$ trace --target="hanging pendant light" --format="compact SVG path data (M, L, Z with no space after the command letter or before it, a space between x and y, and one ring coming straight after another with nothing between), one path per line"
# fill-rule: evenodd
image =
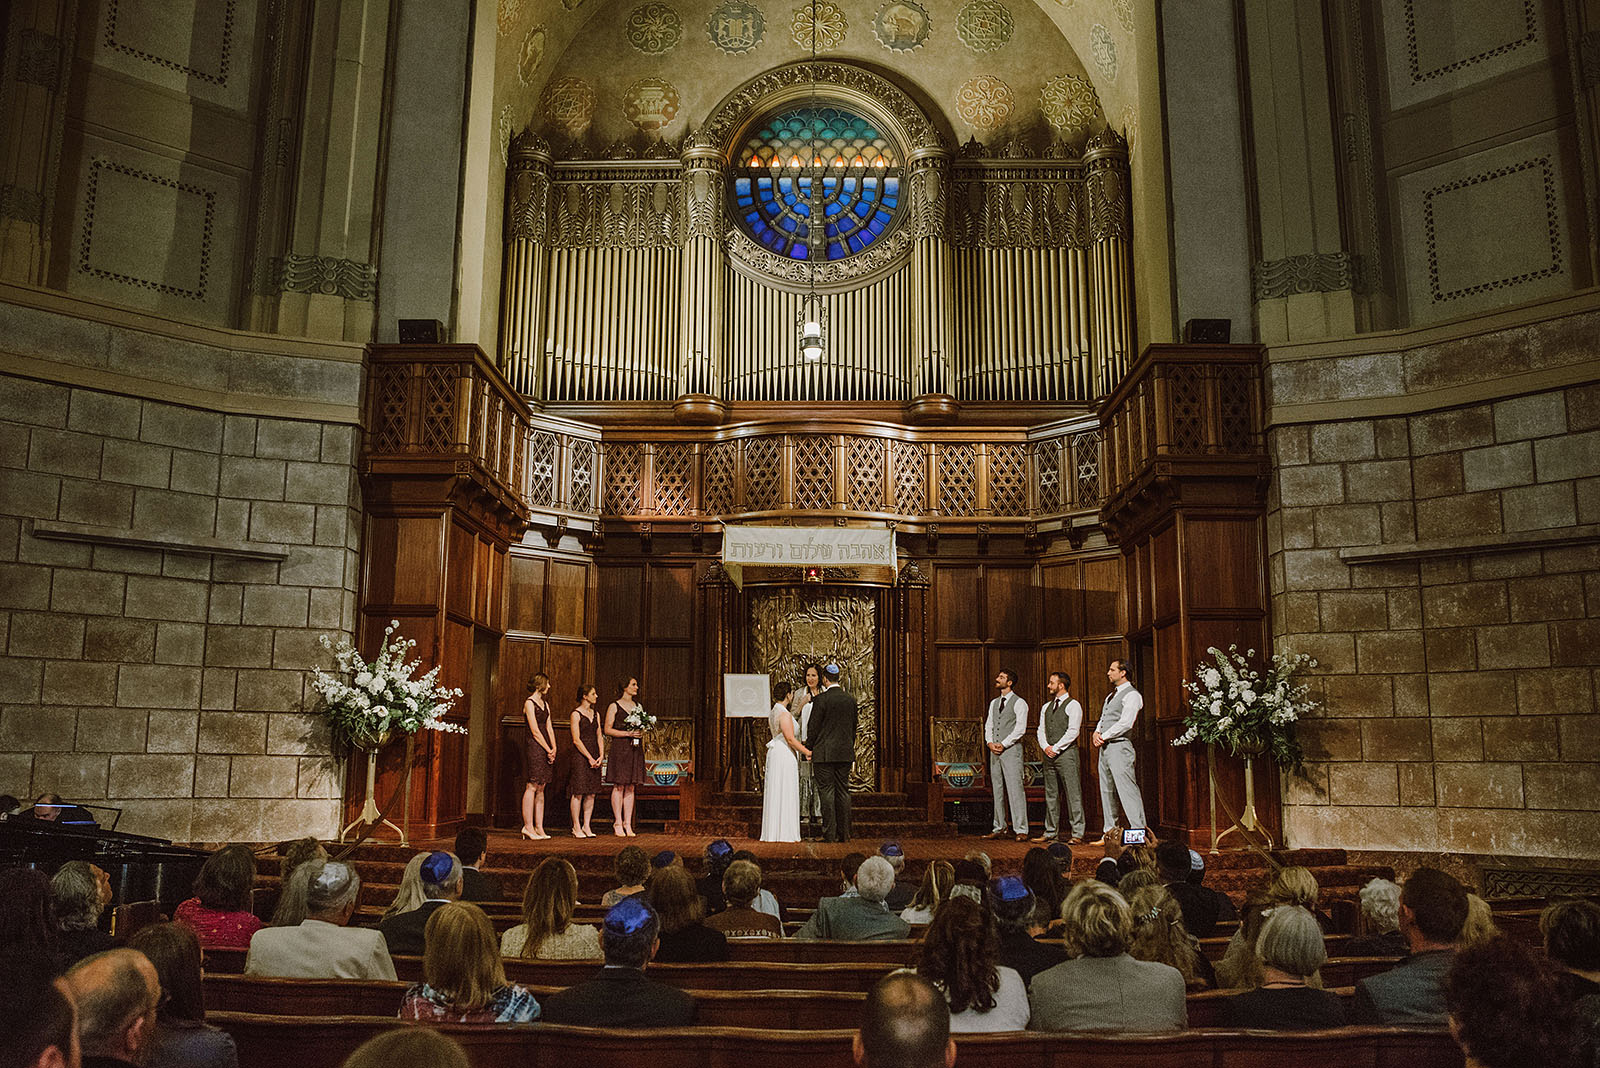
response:
M810 0L811 36L809 66L811 98L810 121L810 159L801 171L807 178L807 247L808 284L798 320L801 355L806 362L820 362L825 352L825 310L816 290L817 261L826 255L826 206L821 185L820 148L818 138L817 66L818 0Z

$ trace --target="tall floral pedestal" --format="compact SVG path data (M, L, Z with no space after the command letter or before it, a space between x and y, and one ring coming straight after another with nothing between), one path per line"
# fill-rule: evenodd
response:
M376 800L376 784L379 753L391 738L391 732L386 731L379 736L355 740L365 752L367 760L365 797L362 810L358 817L342 830L339 839L341 843L357 826L388 825L399 835L399 845L404 846L408 845L406 830L392 821L384 818ZM406 773L406 795L409 802L409 758Z

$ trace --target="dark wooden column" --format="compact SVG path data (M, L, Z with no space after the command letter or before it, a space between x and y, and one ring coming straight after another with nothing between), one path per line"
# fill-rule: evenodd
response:
M877 671L878 683L879 790L907 793L915 805L939 810L928 818L942 819L942 793L932 779L931 696L932 690L930 580L913 559L902 566L896 586L881 590L879 604L880 634Z
M491 689L498 641L506 630L506 555L528 525L529 512L521 493L530 412L476 345L375 345L368 348L367 434L359 463L365 510L358 635L363 654L375 654L390 620L399 621L399 634L414 640L422 668L439 665L443 683L466 691L447 719L466 726L473 702L493 701ZM411 778L410 830L414 839L452 833L467 814L469 746L491 746L496 716L490 707L481 738L424 731L417 739L421 759ZM378 791L380 804L398 782L403 746L391 745L383 755ZM347 821L360 812L365 770L353 764L346 785Z
M1205 748L1173 748L1186 711L1183 685L1211 647L1269 650L1268 593L1265 570L1264 519L1270 467L1262 433L1261 349L1257 346L1158 345L1148 348L1101 408L1106 451L1101 523L1120 548L1125 562L1129 657L1147 709L1138 733L1140 778L1150 818L1164 834L1187 834L1192 844L1209 843L1211 831ZM1256 768L1257 811L1273 837L1280 837L1279 776L1271 765ZM1243 803L1243 763L1221 751L1217 755L1218 792L1239 812Z
M696 718L694 798L706 796L724 789L723 777L728 769L730 739L729 722L723 715L722 674L739 671L743 655L737 644L744 630L741 618L743 609L742 596L720 563L713 561L700 581L701 669L699 686L702 702ZM737 790L743 783L730 781L729 786ZM693 818L693 811L684 811L682 818Z

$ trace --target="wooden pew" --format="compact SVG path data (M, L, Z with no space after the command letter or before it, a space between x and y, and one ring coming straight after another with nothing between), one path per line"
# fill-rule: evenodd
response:
M965 1068L1260 1068L1267 1065L1293 1065L1297 1068L1461 1068L1464 1059L1446 1031L1360 1027L1321 1032L1287 1033L1196 1030L1174 1035L1122 1035L1014 1033L958 1036L958 1064ZM462 1044L474 1068L604 1068L746 1068L754 1062L765 1068L815 1068L850 1065L852 1030L790 1031L695 1027L628 1032L541 1024L512 1027L445 1026L438 1029ZM241 1068L335 1068L366 1039L396 1027L415 1026L389 1018L355 1016L302 1018L219 1012L208 1019L235 1037Z
M110 923L110 934L119 943L126 943L132 936L145 927L164 922L166 918L157 900L131 902L113 907Z

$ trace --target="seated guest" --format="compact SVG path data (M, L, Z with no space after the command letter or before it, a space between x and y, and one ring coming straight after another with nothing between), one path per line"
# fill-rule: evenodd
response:
M419 874L424 900L417 908L382 919L378 927L386 942L391 956L407 955L419 956L424 954L426 924L432 913L448 902L459 899L462 886L462 868L454 854L440 851L429 854L420 866Z
M1158 875L1152 872L1141 869L1136 869L1120 877L1116 889L1126 898L1131 900L1132 895L1139 890L1159 888L1162 886Z
M202 988L202 949L192 929L181 923L162 923L143 928L130 939L129 948L143 953L155 968L162 995L146 1068L238 1068L238 1055L234 1040L226 1031L207 1025Z
M849 941L898 939L909 938L910 926L886 908L884 900L893 884L893 868L881 857L871 857L863 861L856 874L856 896L823 897L817 909L795 936L800 939L827 939Z
M308 861L315 859L327 860L326 850L316 838L309 836L281 845L279 890L269 922L270 926L296 926L305 919L305 880L294 880L294 872Z
M493 879L480 871L479 867L486 858L488 838L482 827L465 827L455 837L454 850L462 866L463 886L461 897L462 901L497 901L500 897L499 887Z
M646 880L651 871L649 858L638 845L629 845L621 849L614 860L613 873L619 887L606 891L601 900L601 906L609 908L624 898L644 892Z
M732 845L724 839L717 839L708 844L705 849L706 874L694 883L705 904L704 915L712 915L723 910L726 906L722 890L722 877L732 861L734 851ZM667 928L667 922L663 916L664 935Z
M855 883L856 876L862 863L866 860L866 855L859 852L853 851L846 854L841 859L839 871L842 887L840 896L853 897L857 894Z
M764 886L759 890L752 907L779 920L780 925L785 924L787 920L783 907L770 890ZM737 850L732 857L734 861L745 861L755 864L760 867L758 859L750 850Z
M999 964L1017 971L1025 986L1029 985L1036 974L1069 959L1063 947L1038 941L1033 932L1036 926L1042 931L1042 910L1038 900L1022 879L1014 876L1003 876L990 884L989 902L997 927Z
M124 1064L143 1065L156 1029L157 1010L162 993L155 968L147 957L135 950L123 948L100 953L75 965L65 976L70 997L76 1005L83 1068L114 1068Z
M540 1005L525 988L507 982L502 958L498 952L494 929L486 914L475 904L448 901L431 912L425 931L424 981L407 989L398 1014L401 1019L440 1023L528 1023L540 1018Z
M1219 987L1226 989L1248 990L1258 988L1263 981L1263 973L1256 947L1256 942L1266 915L1274 906L1262 891L1256 891L1247 898L1238 930L1230 940L1223 957L1214 967Z
M383 937L377 930L346 927L359 904L361 882L353 867L342 862L313 859L295 871L293 881L304 884L306 919L296 926L264 928L253 936L245 966L246 975L285 977L395 980L395 969Z
M1060 907L1070 886L1062 877L1060 865L1044 847L1031 847L1024 856L1021 876L1042 915L1051 917L1053 922L1059 917Z
M1133 938L1128 952L1136 959L1166 964L1175 968L1183 975L1187 991L1192 993L1216 987L1216 977L1213 968L1183 924L1181 906L1164 885L1156 884L1125 893L1133 918ZM1131 877L1125 880L1121 893Z
M750 861L735 860L723 875L723 896L728 906L721 912L706 919L706 926L721 932L726 938L783 938L783 926L776 917L756 909L753 904L761 888L761 872L759 867Z
M1418 868L1401 887L1400 926L1410 949L1410 956L1390 971L1357 982L1353 1022L1445 1027L1447 1014L1444 997L1445 981L1454 960L1456 944L1467 916L1466 890L1454 878L1438 869Z
M992 875L992 858L982 849L974 848L965 855L964 860L978 864L982 869L985 883ZM961 866L957 865L958 877Z
M463 1048L455 1039L429 1027L398 1027L374 1036L357 1048L342 1064L340 1068L394 1068L398 1065L407 1068L469 1068L470 1064Z
M950 1031L961 1033L1025 1030L1029 1017L1028 993L1021 977L1014 969L998 964L998 941L992 922L981 906L967 898L953 899L938 911L921 945L916 971L944 993L950 1009Z
M59 938L50 913L50 897L51 885L49 878L36 869L0 868L0 950L16 956L34 959L48 966L53 976L64 970Z
M532 959L597 959L601 955L599 934L595 926L574 924L572 920L577 906L578 881L574 867L563 858L546 857L530 875L523 899L523 922L506 930L500 940L499 949L502 956Z
M112 901L112 890L109 875L103 870L85 861L68 861L57 870L50 883L50 898L57 929L57 943L63 964L69 966L86 957L112 948L115 944L111 936L99 929L102 912Z
M1287 866L1278 870L1267 890L1267 897L1273 905L1294 905L1305 908L1315 916L1325 933L1333 928L1331 918L1318 908L1320 889L1314 876L1310 870L1301 866Z
M1170 840L1158 844L1155 853L1160 879L1178 903L1182 912L1185 929L1196 938L1210 937L1215 931L1225 896L1198 884L1190 881L1191 865L1190 851L1181 842Z
M1093 880L1075 885L1063 905L1066 950L1074 958L1035 975L1030 989L1031 1029L1045 1031L1157 1032L1187 1028L1184 976L1168 965L1136 960L1127 951L1132 939L1132 920L1127 903L1117 891Z
M1389 879L1373 878L1359 892L1360 914L1364 933L1348 942L1344 955L1354 957L1376 956L1383 957L1405 956L1410 950L1399 928L1400 887Z
M644 972L658 945L659 922L653 909L640 897L628 897L608 910L600 933L606 966L593 979L548 996L543 1006L544 1022L614 1028L667 1027L692 1025L696 1015L696 1003L690 995L674 987L647 979Z
M900 913L901 919L910 925L925 925L930 923L939 905L949 898L955 879L955 868L947 861L937 860L927 864L921 885L908 904Z
M21 806L20 800L12 794L0 794L0 821L8 820L17 813Z
M424 852L414 855L407 863L393 900L380 917L380 923L402 913L412 911L421 905L426 898L422 886L421 865L432 854Z
M726 936L704 924L704 899L686 870L676 866L659 870L652 877L647 895L659 921L659 946L653 958L662 963L708 962L729 960Z
M1263 983L1259 988L1228 998L1224 1010L1224 1023L1229 1027L1278 1030L1310 1030L1343 1026L1347 1022L1343 1005L1336 995L1308 985L1308 978L1318 973L1328 957L1322 931L1314 916L1302 907L1285 905L1275 908L1264 921L1256 943L1263 970Z
M967 897L987 907L986 896L989 879L989 867L972 859L964 859L953 863L953 881L949 897Z
M898 842L884 842L880 847L878 854L889 862L895 873L894 887L885 899L885 903L891 911L898 913L904 910L918 890L918 884L904 879L906 860L903 849Z
M1582 1025L1587 1029L1591 1043L1600 1053L1600 905L1584 900L1560 901L1546 908L1539 919L1546 957L1556 969L1566 998L1573 1003Z
M1467 893L1467 917L1457 941L1458 950L1482 944L1500 936L1501 933L1493 921L1492 911L1487 901L1475 893Z
M1467 1068L1579 1068L1593 1062L1596 1052L1587 1042L1571 1003L1561 996L1560 978L1533 950L1509 938L1501 937L1458 951L1445 979L1445 996L1450 1032L1462 1049Z
M181 903L174 911L174 919L193 927L203 948L248 948L252 936L265 925L252 911L252 891L256 870L255 859L250 847L240 844L231 844L211 855L203 865L194 885L195 896Z
M852 1041L854 1064L863 1068L953 1068L957 1054L956 1044L951 1036L950 1015L944 996L926 979L910 971L899 970L878 981L865 998L860 1025Z
M56 977L53 968L46 962L26 956L8 952L0 955L0 974L6 976L6 1005L8 1012L8 1026L0 1029L0 1065L18 1068L79 1068L81 1058L77 1038L76 1013L64 980Z

